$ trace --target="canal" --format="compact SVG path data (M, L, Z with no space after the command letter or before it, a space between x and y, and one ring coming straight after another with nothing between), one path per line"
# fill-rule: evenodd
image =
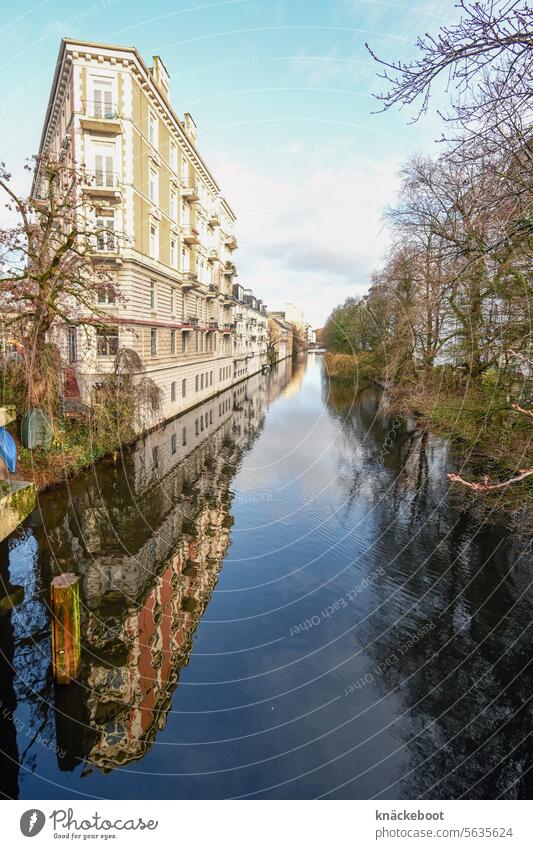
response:
M447 442L379 417L379 392L371 387L360 391L327 381L321 356L309 355L306 361L280 363L270 376L255 376L170 423L119 457L42 496L29 521L0 546L1 593L14 601L0 604L0 792L9 798L462 798L524 798L532 791L527 739L531 731L530 677L531 571L525 541L480 514L467 491L449 488L445 473L457 467ZM51 675L49 585L53 576L72 570L81 576L83 656L79 682L56 688Z

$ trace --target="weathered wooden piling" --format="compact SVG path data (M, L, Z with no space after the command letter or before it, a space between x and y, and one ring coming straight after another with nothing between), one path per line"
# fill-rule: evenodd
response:
M79 578L72 573L66 573L53 579L51 583L52 628L52 649L53 671L56 684L66 684L78 677L81 657L80 642L80 615Z

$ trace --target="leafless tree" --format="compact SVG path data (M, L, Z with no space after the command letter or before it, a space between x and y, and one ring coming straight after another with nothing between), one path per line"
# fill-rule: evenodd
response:
M4 165L0 165L0 188L6 199L5 206L16 222L0 229L0 309L4 337L17 345L17 362L22 363L22 375L25 385L25 407L40 406L51 409L58 390L58 356L50 350L51 330L59 325L90 328L107 323L106 315L98 305L99 296L104 288L108 297L115 295L111 278L95 260L101 240L119 239L118 234L97 222L96 211L89 203L85 191L88 185L88 175L72 169L66 162L40 158L35 164L38 174L37 191L28 197L20 197L11 186L11 176Z
M456 23L441 27L436 35L426 34L416 40L419 56L413 62L390 61L380 58L366 45L371 54L385 69L381 76L389 86L388 90L377 96L384 110L394 105L409 106L418 102L415 120L428 109L433 86L438 77L445 76L453 108L450 118L470 125L474 123L490 124L498 109L506 107L509 114L517 114L531 99L531 72L533 65L533 13L528 3L515 0L481 0L474 2L459 0L460 17Z

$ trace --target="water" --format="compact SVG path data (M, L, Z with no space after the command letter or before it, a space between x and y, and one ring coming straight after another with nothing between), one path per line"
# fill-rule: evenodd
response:
M14 798L317 798L520 798L531 792L528 753L531 724L529 673L531 608L530 571L524 541L479 518L466 491L449 491L445 472L457 468L444 440L410 433L378 417L379 392L327 384L321 358L310 355L307 362L284 363L269 377L257 376L166 426L112 464L106 463L39 499L39 510L0 549L4 593L17 591L20 603L1 617L0 791ZM72 570L82 577L84 662L78 684L55 688L51 675L48 588L53 575ZM389 453L382 451L389 427L394 430Z

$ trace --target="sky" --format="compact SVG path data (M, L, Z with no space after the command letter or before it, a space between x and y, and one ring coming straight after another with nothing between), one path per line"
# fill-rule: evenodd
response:
M171 76L171 100L178 114L189 111L198 125L200 150L237 216L239 282L256 293L272 309L282 309L285 302L298 304L313 327L322 326L332 308L350 295L363 295L390 242L382 214L395 199L402 163L415 152L435 153L441 128L435 106L418 123L412 123L413 112L381 111L373 95L381 90L378 67L365 48L365 40L383 58L406 61L416 56L416 36L434 32L457 16L453 0L406 0L400 3L371 0L181 0L143 0L42 0L36 3L23 3L3 4L0 62L5 91L0 106L0 158L12 173L15 187L22 191L30 187L24 159L37 151L61 36L136 47L149 65L154 54L161 56ZM442 91L435 94L439 105L444 98Z

